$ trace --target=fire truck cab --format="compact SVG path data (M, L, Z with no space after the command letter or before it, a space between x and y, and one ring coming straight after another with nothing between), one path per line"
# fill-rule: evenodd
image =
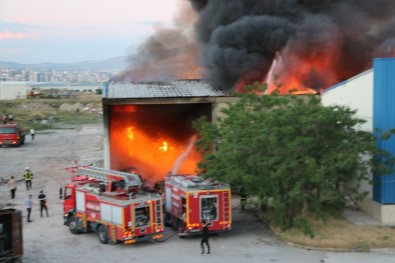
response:
M218 233L231 230L232 215L231 214L231 191L229 185L217 181L205 180L201 176L187 175L171 175L165 178L163 195L165 206L165 223L172 226L177 229L180 237L196 235L201 234L202 228L202 220L209 222L209 231L212 233Z
M64 200L64 224L69 227L70 232L74 234L92 232L96 232L101 243L105 244L122 242L128 244L148 238L155 239L163 237L164 226L163 221L162 201L161 196L139 190L142 183L139 174L127 173L100 168L91 166L92 167L78 167L72 182L65 186L63 198Z
M18 124L12 123L8 123L10 124L0 124L0 146L14 146L19 147L19 146L24 144L25 142L25 136L24 129Z

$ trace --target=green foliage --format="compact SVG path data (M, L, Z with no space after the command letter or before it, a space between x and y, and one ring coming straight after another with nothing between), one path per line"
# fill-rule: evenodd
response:
M302 229L303 229L304 234L310 237L310 238L314 238L315 236L314 232L309 223L305 218L296 218L295 223L296 226Z
M226 117L217 121L219 125L214 125L201 118L193 124L202 136L196 143L197 148L205 157L199 165L208 177L228 182L234 185L243 186L248 196L256 196L261 200L273 198L272 205L275 211L276 222L285 229L297 225L302 226L307 234L312 235L311 229L309 228L306 213L312 213L323 219L330 215L336 215L345 205L345 200L340 188L342 184L352 180L358 182L368 179L370 172L388 172L393 161L387 153L381 152L388 162L384 165L376 158L369 158L376 155L375 139L372 133L355 129L366 121L355 117L356 111L344 106L322 106L319 96L313 95L299 96L293 95L281 96L275 93L269 96L261 96L251 92L239 96L241 100L222 111ZM245 90L252 91L263 87L253 86Z

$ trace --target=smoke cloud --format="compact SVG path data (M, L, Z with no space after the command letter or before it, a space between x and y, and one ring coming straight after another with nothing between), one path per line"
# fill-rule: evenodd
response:
M179 11L174 20L175 27L156 26L154 34L147 39L138 47L136 52L131 53L128 57L129 67L123 72L112 80L117 81L140 82L143 81L162 81L172 79L197 79L201 77L201 70L198 61L198 45L194 33L194 24L197 18L196 14L193 10L189 2L184 0L179 0Z
M264 0L188 0L198 15L196 26L197 39L201 48L201 63L205 70L203 75L210 80L215 87L227 91L233 91L239 82L248 83L267 80L269 71L278 74L285 81L290 77L299 79L300 84L319 91L341 81L351 77L371 67L373 57L386 57L395 55L395 1L391 0Z

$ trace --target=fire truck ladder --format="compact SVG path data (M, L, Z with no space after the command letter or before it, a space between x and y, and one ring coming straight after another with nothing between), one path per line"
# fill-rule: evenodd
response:
M223 205L224 213L223 220L227 222L230 222L230 202L231 204L230 195L230 190L223 192Z
M162 218L163 220L162 209L163 211L162 205L160 200L156 200L155 203L155 228L156 228L161 225L162 225Z
M122 172L113 170L109 170L102 168L91 166L89 167L78 167L77 174L77 175L81 176L84 175L90 178L106 182L118 180L124 180L128 187L140 187L142 183L139 175L138 174Z

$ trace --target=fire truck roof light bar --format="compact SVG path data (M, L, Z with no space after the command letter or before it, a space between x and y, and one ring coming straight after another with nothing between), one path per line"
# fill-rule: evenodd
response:
M127 185L130 186L141 186L142 183L139 175L134 173L129 173L112 170L108 170L106 169L93 166L89 166L91 167L78 167L77 174L78 176L84 175L89 177L95 179L106 182L109 181L109 177L115 177L120 179L118 180L124 180Z

